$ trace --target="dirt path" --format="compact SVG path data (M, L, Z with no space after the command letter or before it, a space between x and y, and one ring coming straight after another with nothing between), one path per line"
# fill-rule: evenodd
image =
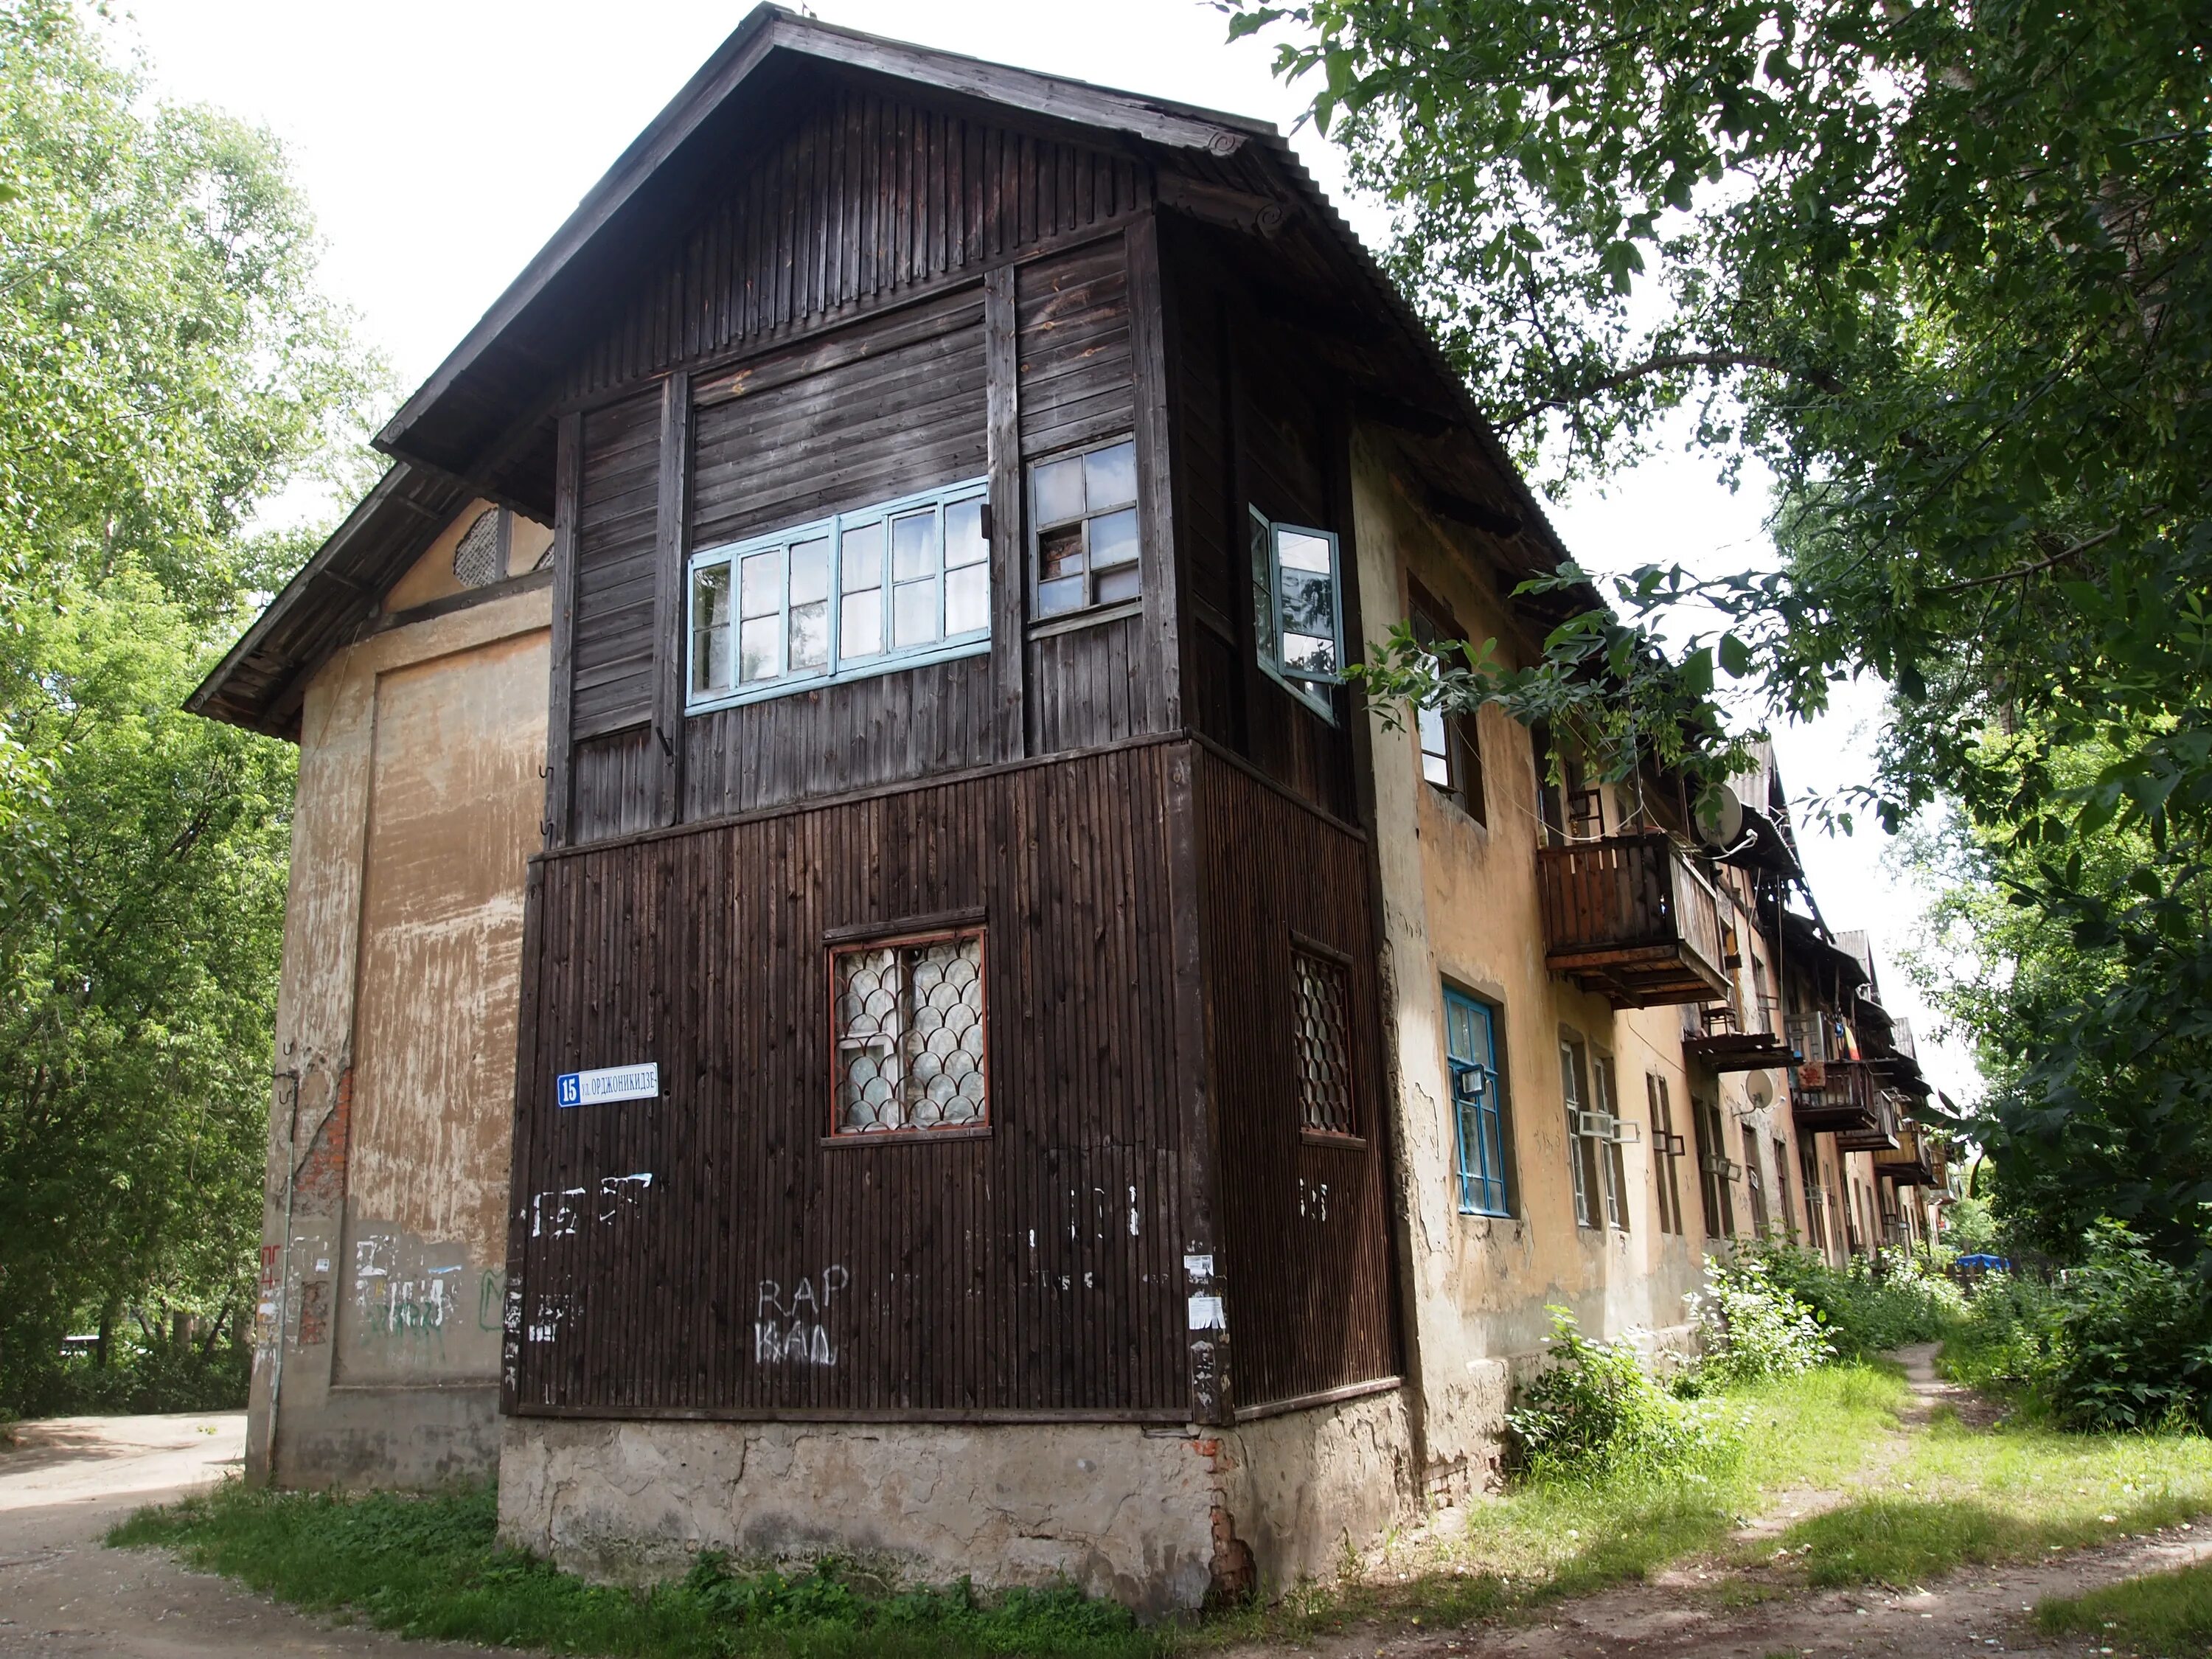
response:
M2139 1575L2212 1559L2212 1528L2178 1528L2008 1568L1965 1570L1904 1595L1872 1587L1835 1592L1760 1585L1750 1576L1708 1562L1689 1562L1652 1578L1559 1605L1526 1622L1395 1635L1352 1632L1308 1650L1325 1659L1686 1659L1691 1656L1756 1659L1776 1656L1893 1656L1896 1659L1953 1659L1969 1653L2074 1656L2099 1650L2081 1636L2045 1638L2028 1617L2035 1603L2048 1596L2073 1595ZM1898 1351L1914 1396L1901 1414L1903 1431L1872 1456L1855 1486L1863 1487L1906 1455L1912 1435L1939 1407L1949 1407L1970 1424L1988 1424L1999 1413L1992 1402L1936 1376L1932 1364L1940 1345L1930 1343ZM1772 1537L1795 1521L1844 1502L1851 1492L1802 1489L1779 1492L1771 1510L1735 1534L1740 1543ZM1768 1596L1744 1606L1747 1591Z
M217 1577L185 1571L162 1552L107 1550L100 1540L107 1528L143 1504L173 1499L239 1467L245 1446L245 1416L233 1413L51 1419L22 1425L17 1449L0 1451L0 1659L122 1655L125 1659L234 1659L248 1655L465 1655L482 1650L406 1643L370 1632L328 1628Z

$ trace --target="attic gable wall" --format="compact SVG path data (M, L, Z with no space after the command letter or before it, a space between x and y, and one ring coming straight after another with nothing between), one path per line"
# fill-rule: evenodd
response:
M708 198L680 248L641 271L633 296L569 372L562 396L574 401L681 365L771 341L971 273L1025 250L1127 214L1150 203L1149 169L1131 158L1042 137L905 100L861 84L821 81L793 124L750 156L732 158L736 181L720 198Z

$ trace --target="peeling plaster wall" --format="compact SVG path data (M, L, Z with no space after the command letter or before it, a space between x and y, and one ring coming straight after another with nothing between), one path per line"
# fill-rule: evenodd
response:
M806 1559L829 1550L854 1553L912 1583L940 1583L970 1574L984 1587L1047 1583L1060 1577L1153 1614L1202 1603L1213 1574L1214 1441L1130 1425L1029 1424L982 1425L611 1421L513 1418L505 1422L500 1486L501 1537L592 1576L635 1582L678 1572L703 1547L764 1560Z
M1330 1577L1348 1540L1360 1549L1410 1512L1414 1490L1402 1393L1395 1390L1215 1432L1115 1425L612 1421L512 1418L505 1423L500 1484L501 1538L596 1577L639 1583L683 1571L696 1551L713 1547L765 1562L806 1559L829 1551L855 1555L908 1583L942 1583L967 1574L990 1588L1068 1580L1152 1617L1197 1608L1220 1594L1274 1593L1299 1579Z
M1686 1348L1692 1335L1683 1297L1701 1277L1705 1238L1694 1156L1677 1162L1686 1231L1660 1231L1644 1076L1667 1079L1676 1131L1688 1137L1692 1085L1680 1048L1685 1009L1621 1011L1547 972L1534 869L1540 830L1536 764L1528 731L1493 707L1478 714L1488 822L1480 823L1425 785L1415 732L1370 726L1398 1121L1394 1131L1407 1262L1408 1346L1427 1494L1450 1498L1494 1480L1505 1412L1516 1378L1542 1358L1552 1304L1565 1305L1592 1334L1643 1329L1655 1348ZM1381 638L1409 612L1407 572L1449 606L1471 639L1496 638L1504 665L1528 662L1537 649L1506 609L1470 537L1440 527L1397 483L1387 441L1363 433L1354 444L1353 498L1362 611L1370 637ZM1493 1005L1508 1110L1512 1217L1460 1213L1442 991L1446 981ZM1644 1127L1644 1144L1623 1148L1626 1228L1578 1226L1574 1213L1559 1042L1563 1025L1615 1060L1620 1113ZM1699 1081L1720 1093L1734 1137L1735 1114L1755 1111L1747 1090L1765 1077L1768 1099L1787 1099L1786 1079L1764 1073ZM1748 1231L1749 1208L1740 1188L1735 1200L1740 1231ZM1754 1114L1766 1146L1774 1136L1771 1111ZM1619 801L1608 801L1607 825L1620 823Z
M248 1474L286 1485L418 1486L490 1472L497 1455L496 1396L505 1253L504 1223L525 861L538 841L547 696L549 595L544 589L503 597L372 636L322 665L307 690L278 1012Z

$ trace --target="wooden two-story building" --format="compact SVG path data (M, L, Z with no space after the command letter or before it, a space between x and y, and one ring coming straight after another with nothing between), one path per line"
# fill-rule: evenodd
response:
M283 1481L422 1481L496 1462L510 1536L610 1571L698 1549L872 1551L922 1577L1076 1580L1161 1608L1318 1573L1434 1496L1469 1491L1493 1468L1514 1370L1541 1354L1549 1303L1679 1343L1705 1249L1747 1231L1795 1232L1806 1182L1877 1184L1868 1154L1817 1145L1784 1013L1803 954L1834 1010L1849 953L1784 901L1795 860L1770 814L1714 864L1668 790L1553 789L1529 732L1497 713L1395 726L1364 708L1342 670L1398 621L1526 659L1551 622L1593 597L1507 598L1564 550L1430 339L1270 126L868 38L763 6L687 84L381 437L395 470L201 690L195 707L298 740L303 774L278 1050L253 1468Z

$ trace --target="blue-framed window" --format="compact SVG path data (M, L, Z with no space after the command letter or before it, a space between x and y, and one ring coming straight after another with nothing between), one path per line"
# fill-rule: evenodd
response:
M687 708L699 710L776 696L818 685L988 651L991 618L988 479L975 478L692 554L689 562Z
M1343 661L1340 549L1334 532L1270 521L1255 507L1249 509L1255 634L1260 667L1301 700L1332 722L1336 718L1331 688L1340 681Z
M1444 990L1448 1054L1455 1132L1459 1206L1462 1214L1510 1215L1502 1077L1498 1064L1493 1011L1487 1006L1448 987Z

